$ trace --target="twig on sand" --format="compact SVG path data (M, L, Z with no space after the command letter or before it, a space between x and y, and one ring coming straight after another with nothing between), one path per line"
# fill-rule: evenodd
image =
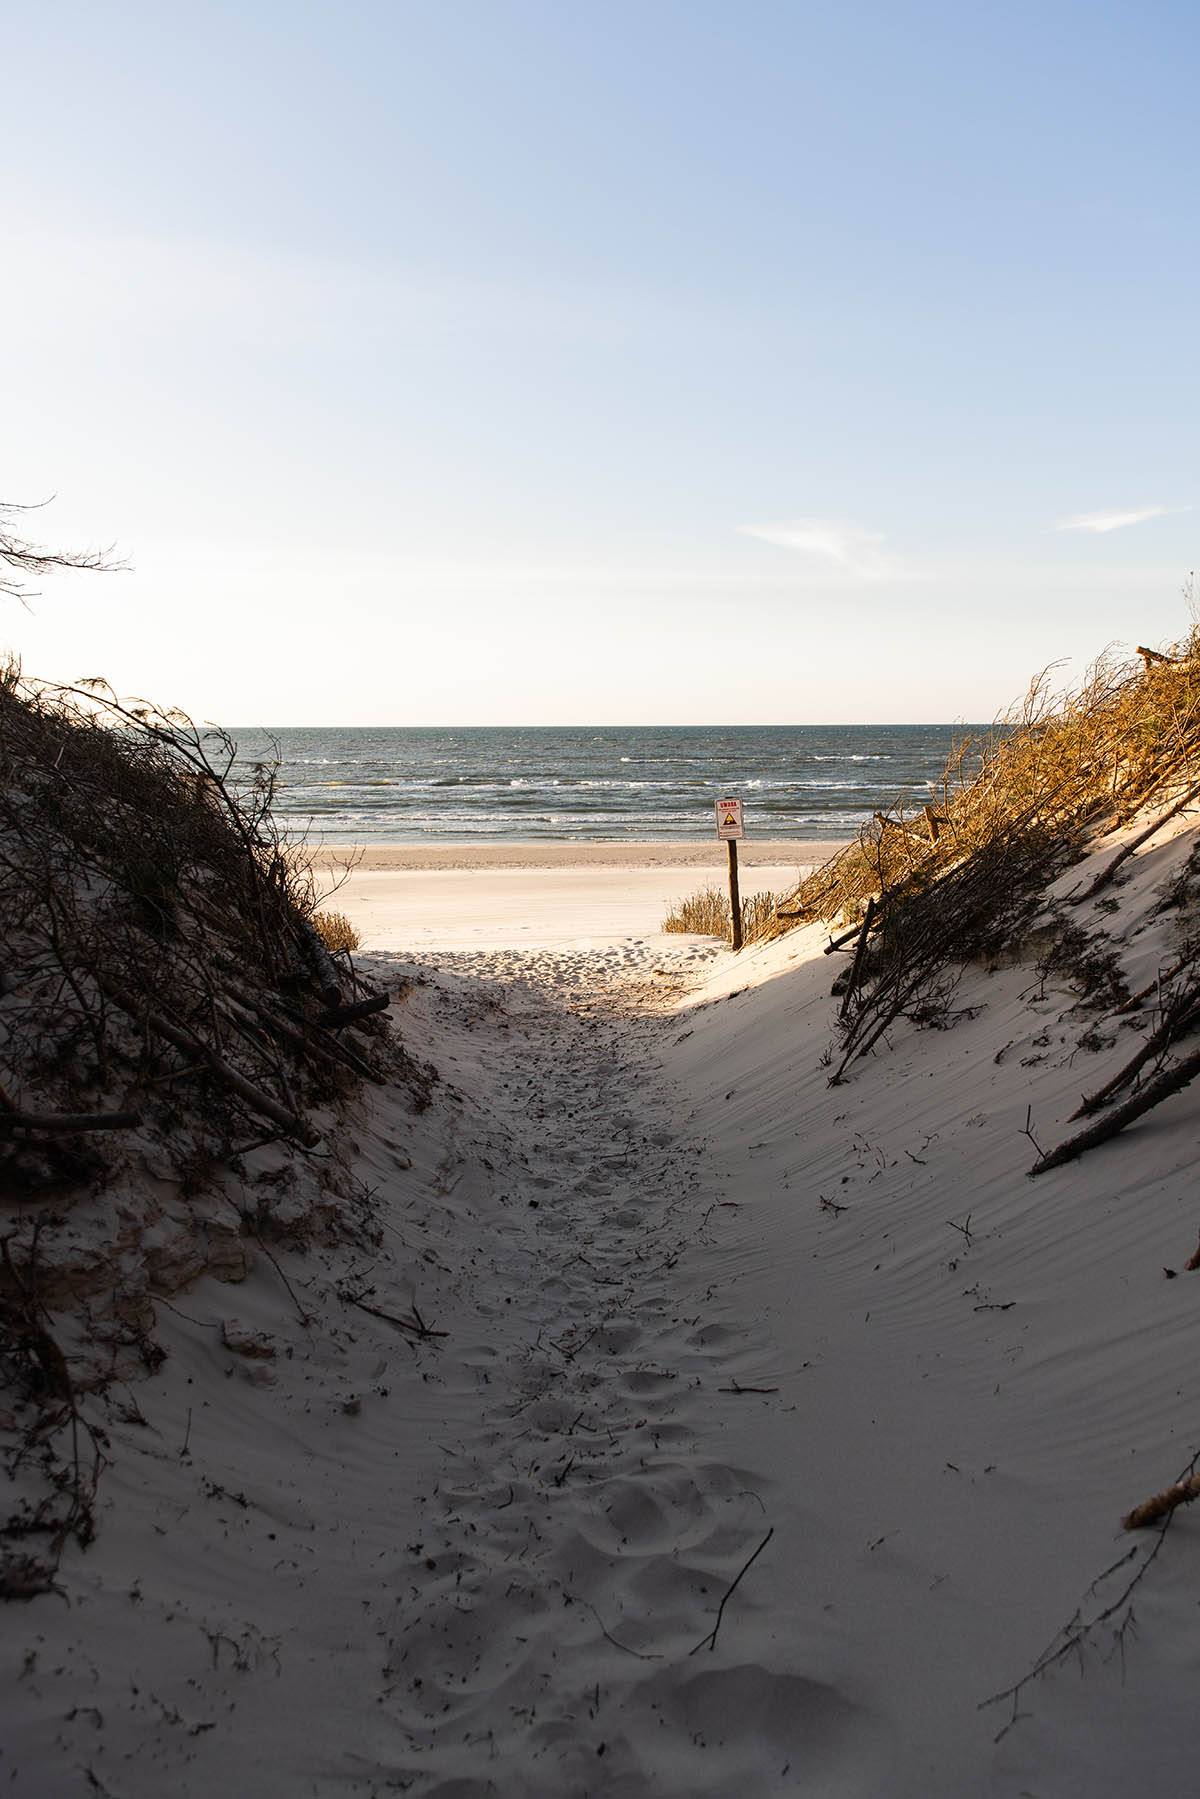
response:
M707 1646L710 1651L714 1650L717 1636L722 1620L726 1604L749 1569L773 1536L775 1530L771 1527L731 1582L721 1600L713 1629L689 1651L689 1657Z
M406 1318L371 1305L360 1298L342 1295L345 1300L359 1309L396 1327L420 1338L447 1338L450 1333L426 1325L414 1302L412 1318Z
M1026 1121L1021 1134L1027 1136L1035 1148L1040 1159L1039 1164L1035 1165L1036 1171L1040 1173L1042 1164L1045 1160L1047 1152L1043 1151L1033 1131L1032 1124L1032 1106L1030 1103L1027 1107L1027 1114Z
M778 1386L760 1386L739 1384L735 1378L729 1386L719 1388L718 1392L736 1394L773 1394L779 1391Z
M662 1653L640 1651L616 1639L607 1629L596 1607L582 1595L566 1590L564 1596L569 1603L579 1603L592 1613L605 1639L618 1649L639 1659L648 1660L664 1660Z
M1019 1680L979 1702L978 1710L1011 1700L1012 1714L995 1739L999 1741L1023 1715L1018 1710L1021 1695L1032 1682L1074 1654L1082 1655L1084 1644L1095 1631L1125 1609L1125 1615L1114 1633L1114 1649L1119 1648L1123 1655L1125 1638L1133 1619L1132 1596L1161 1552L1173 1519L1174 1507L1167 1510L1153 1546L1139 1561L1141 1545L1133 1545L1094 1580L1088 1590L1088 1596L1097 1595L1104 1582L1136 1560L1137 1566L1114 1599L1089 1618L1084 1616L1085 1599L1067 1624L1060 1630L1051 1644ZM1200 1455L1197 1451L1176 1486L1188 1485L1195 1474Z

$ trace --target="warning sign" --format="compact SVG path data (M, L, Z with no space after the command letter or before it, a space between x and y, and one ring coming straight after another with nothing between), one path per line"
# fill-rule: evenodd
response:
M717 835L720 840L737 840L744 838L743 809L743 801L734 798L716 800L715 807Z

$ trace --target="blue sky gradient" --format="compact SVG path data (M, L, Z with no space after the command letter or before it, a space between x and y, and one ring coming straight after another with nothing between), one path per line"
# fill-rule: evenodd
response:
M1076 667L1112 639L1155 642L1187 628L1179 586L1196 558L1196 12L1184 6L698 3L482 0L288 7L258 4L30 8L6 20L10 280L4 284L0 497L58 497L37 524L53 540L119 542L133 573L58 582L6 634L39 675L108 674L118 686L242 722L898 721L990 716L1051 659Z

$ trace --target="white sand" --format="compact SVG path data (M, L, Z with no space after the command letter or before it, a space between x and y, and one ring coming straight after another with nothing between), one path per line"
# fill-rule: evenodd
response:
M369 947L401 952L487 948L609 948L630 938L657 933L666 912L683 897L706 885L728 885L727 849L722 843L526 843L512 841L486 845L405 845L321 850L316 862L325 880L340 883L327 904L349 916ZM805 842L746 843L739 846L741 893L790 891L807 869L835 852L837 844Z
M681 898L708 884L724 884L720 872L693 868L599 867L539 869L355 871L327 904L351 917L365 944L375 949L416 953L431 949L583 947L611 946L632 937L656 934L667 911ZM757 891L785 892L796 886L800 870L796 864L755 866L744 871L741 885L744 898Z
M665 841L593 840L573 842L500 839L477 843L466 842L383 845L324 845L314 852L314 863L320 868L342 869L350 862L360 871L541 869L658 868L706 869L723 874L727 866L727 847L714 838L692 841ZM738 844L741 867L815 865L823 863L841 847L838 841L746 838Z
M144 1423L114 1417L99 1543L63 1564L64 1598L8 1610L0 1723L0 1790L18 1795L427 1795L442 1799L766 1799L781 1793L835 1799L1123 1799L1140 1790L1193 1791L1200 1506L1179 1515L1167 1538L1123 1536L1120 1514L1179 1473L1200 1441L1193 1382L1200 1273L1165 1279L1196 1247L1196 1099L1185 1092L1079 1163L1030 1182L1026 1111L1042 1143L1060 1142L1076 1101L1128 1057L1147 1021L1106 1028L1101 1052L1078 1051L1073 993L1027 966L968 971L957 1002L982 1008L948 1033L902 1029L841 1088L826 1085L834 967L812 928L737 958L709 942L591 929L619 902L541 884L511 900L497 877L446 928L460 943L419 959L377 953L406 1041L446 1077L424 1115L376 1095L359 1140L383 1242L278 1256L309 1321L264 1260L238 1290L204 1281L161 1318L172 1359L135 1392ZM1087 910L1113 936L1135 988L1169 958L1173 915L1153 913L1153 893L1197 840L1191 828L1138 854L1114 913ZM220 1323L233 1315L274 1335L277 1356L256 1364L222 1346ZM996 1705L988 1697L1027 1676L1074 1617L1089 1625L1077 1651ZM346 1297L398 1315L413 1307L446 1336L418 1342ZM566 905L578 904L584 942L560 937ZM544 952L513 947L520 908Z

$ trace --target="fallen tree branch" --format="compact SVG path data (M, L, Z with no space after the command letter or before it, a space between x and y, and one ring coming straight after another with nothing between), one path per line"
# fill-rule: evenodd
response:
M1077 905L1085 903L1109 885L1122 865L1146 842L1189 804L1200 796L1200 783L1191 788L1173 805L1136 836L1120 850L1082 893L1071 897L1070 904Z
M1200 1051L1188 1057L1150 1082L1137 1094L1099 1123L1079 1133L1045 1155L1027 1171L1031 1178L1068 1162L1113 1137L1146 1112L1190 1083L1200 1072Z
M1168 1008L1160 1028L1147 1037L1132 1058L1095 1093L1083 1097L1079 1106L1071 1116L1071 1121L1091 1115L1100 1110L1119 1092L1133 1080L1147 1062L1200 1022L1200 992L1194 989L1181 996Z
M365 999L327 1010L317 1021L324 1028L333 1030L376 1013L386 1010L390 1003L390 996L386 993L371 996Z
M321 1142L320 1133L309 1123L257 1088L206 1044L153 1008L140 1004L136 998L97 976L98 982L111 1001L136 1022L143 1022L150 1030L181 1050L200 1059L208 1072L238 1096L250 1108L278 1125L288 1135L310 1148Z
M384 1078L377 1069L350 1047L330 1037L315 1025L303 1030L295 1020L295 1014L289 1012L287 1019L252 995L246 995L246 1001L265 1027L304 1052L314 1052L331 1062L340 1064L378 1085L385 1084Z

